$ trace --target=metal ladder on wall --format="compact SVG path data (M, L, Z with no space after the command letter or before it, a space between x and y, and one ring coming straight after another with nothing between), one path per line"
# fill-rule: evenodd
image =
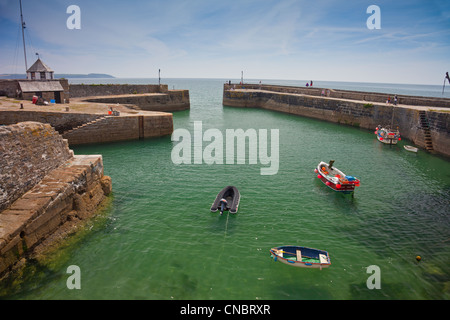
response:
M433 146L430 128L429 126L429 122L425 111L419 111L419 113L421 128L423 130L424 134L425 147L427 151L431 152L434 151Z

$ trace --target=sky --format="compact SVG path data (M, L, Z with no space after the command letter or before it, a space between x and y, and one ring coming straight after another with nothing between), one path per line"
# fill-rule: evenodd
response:
M240 79L242 71L245 79L267 79L425 84L442 84L446 72L450 70L450 0L343 1L323 0L227 0L223 1L203 0L131 0L127 1L85 0L22 0L28 67L39 57L57 73L106 73L121 78L157 78L159 68L162 78L205 78ZM0 0L0 74L25 73L21 30L19 0ZM66 12L70 5L76 5L80 8L79 20L74 20L73 11ZM379 6L379 15L367 10L370 5ZM80 29L69 29L68 22L79 22ZM368 28L367 20L371 23L379 22L380 29Z

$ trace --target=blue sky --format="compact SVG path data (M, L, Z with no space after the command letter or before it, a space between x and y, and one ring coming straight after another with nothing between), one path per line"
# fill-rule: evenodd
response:
M242 71L247 79L273 79L438 84L442 84L445 72L450 70L450 0L410 1L254 0L227 1L197 0L132 0L128 1L84 0L22 0L26 32L28 67L33 63L38 52L42 60L57 73L108 73L118 77L156 78L160 68L163 78L212 78L239 79ZM20 27L19 0L0 0L0 73L24 73L24 66ZM65 12L69 5L79 5L81 12L81 29L68 30L66 22L70 15ZM371 15L365 12L373 3L381 9L381 29L368 30L366 22Z

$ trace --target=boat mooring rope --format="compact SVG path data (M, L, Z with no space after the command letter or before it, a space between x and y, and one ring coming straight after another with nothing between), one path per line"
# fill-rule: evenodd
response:
M225 238L227 233L228 223L229 216L229 212L228 211L227 216L226 225L224 237Z
M228 226L229 212L227 214L226 226L225 229L224 236L222 244L222 249L219 254L218 260L219 262L224 252L225 241L226 239Z

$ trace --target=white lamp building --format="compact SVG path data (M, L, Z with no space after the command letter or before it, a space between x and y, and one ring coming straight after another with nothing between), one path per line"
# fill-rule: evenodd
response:
M52 70L46 65L38 58L34 64L27 70L27 79L30 80L53 80L54 78L54 71Z

